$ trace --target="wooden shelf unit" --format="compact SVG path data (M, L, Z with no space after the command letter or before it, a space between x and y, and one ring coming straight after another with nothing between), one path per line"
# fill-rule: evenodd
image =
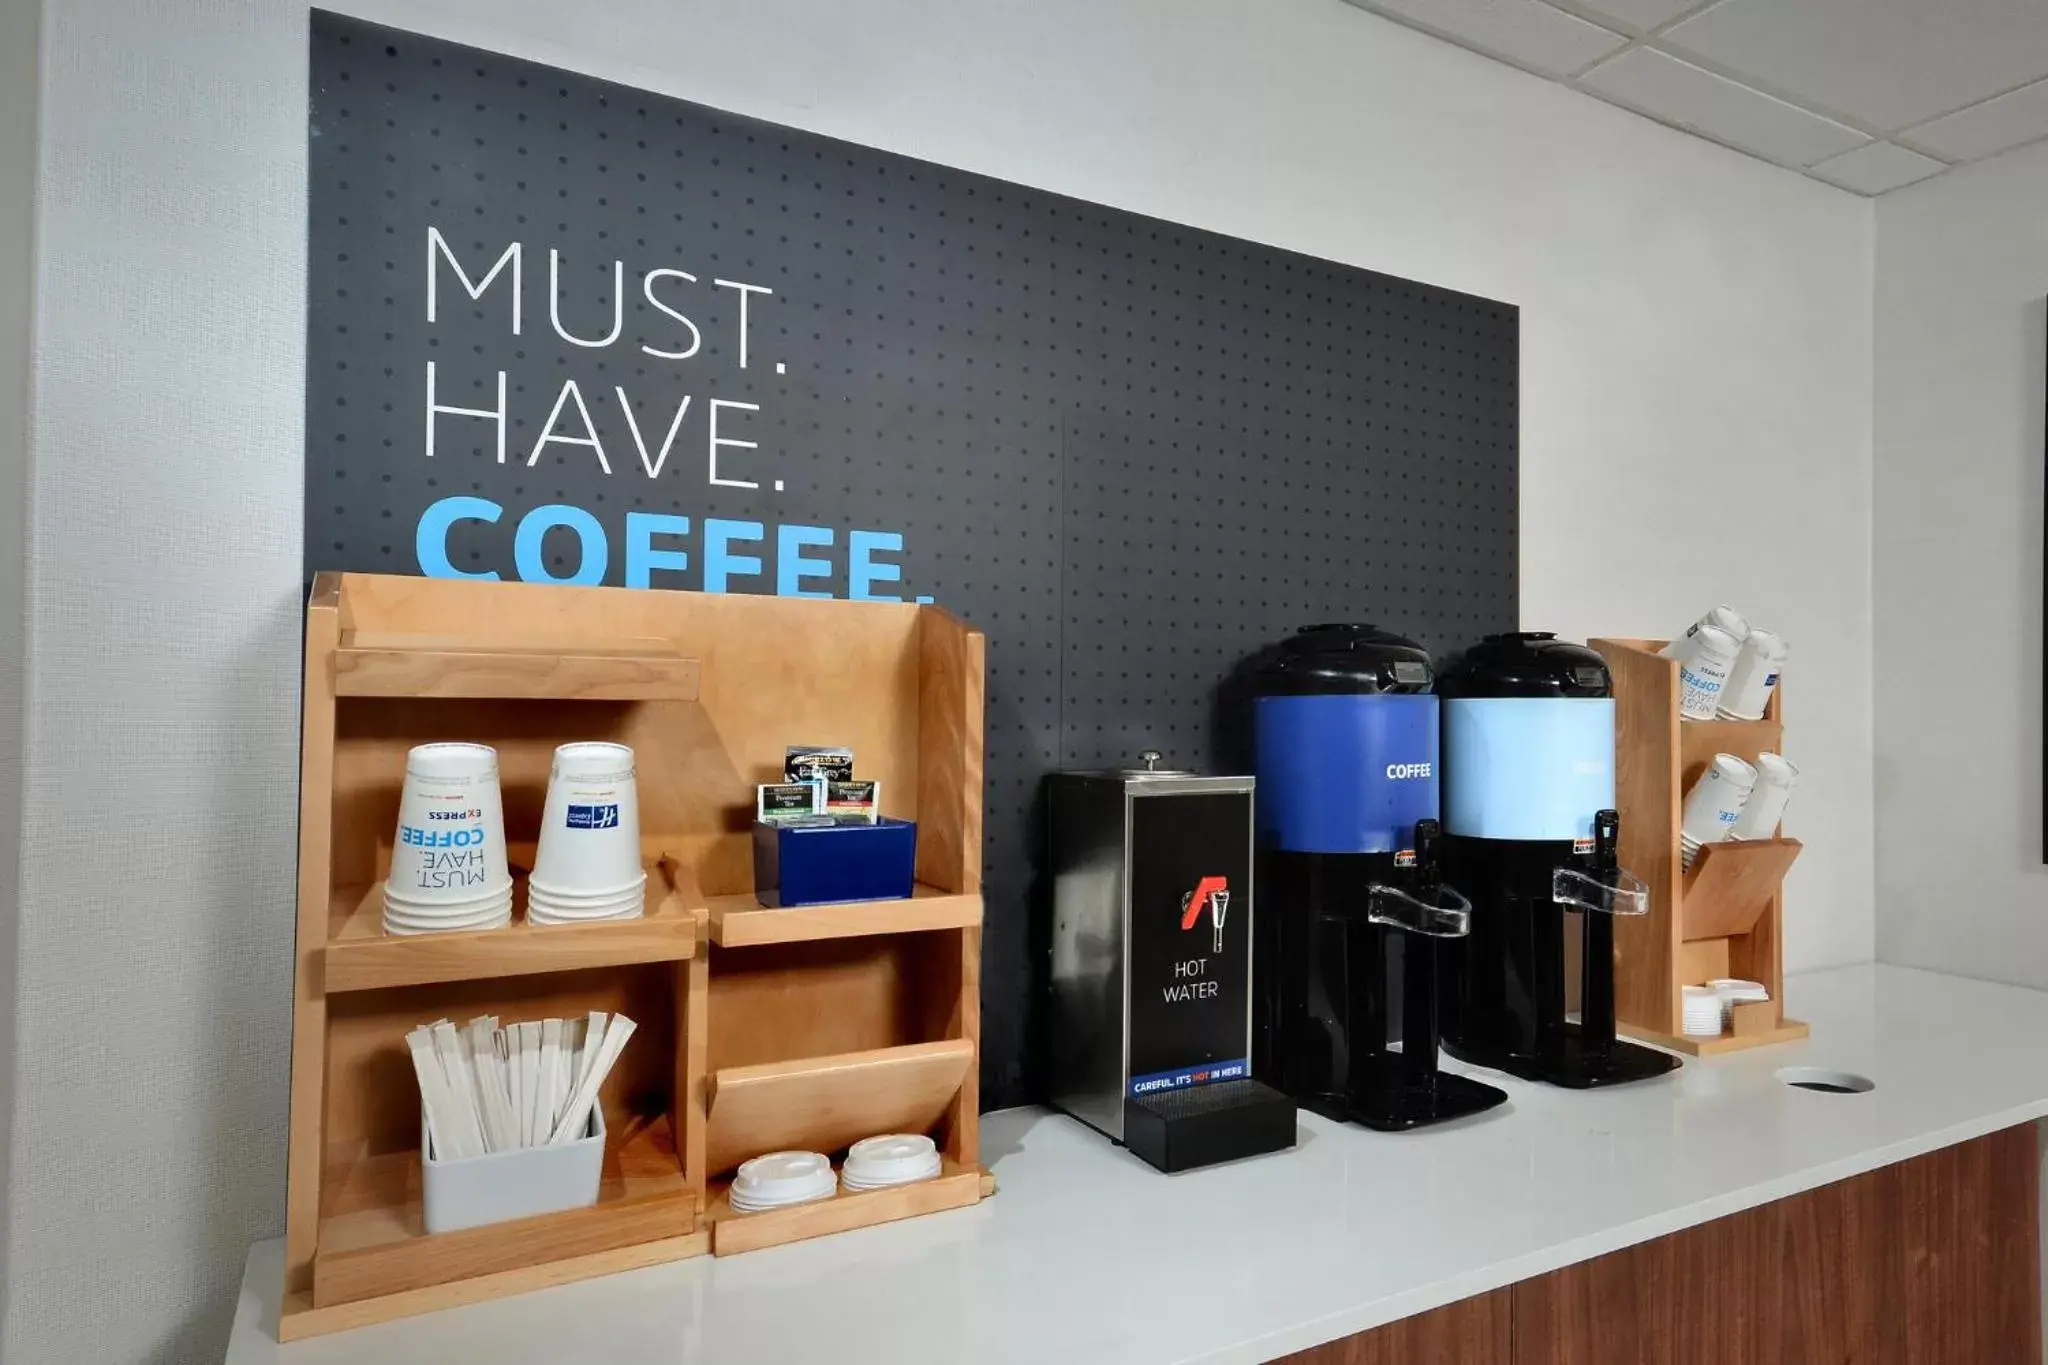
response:
M739 1251L973 1202L993 1191L977 1152L984 637L933 606L319 574L308 608L285 1286L278 1336L285 1340L710 1251ZM389 867L406 751L417 743L468 739L497 749L510 862L531 867L553 748L595 738L635 748L644 858L650 865L647 915L634 921L531 927L517 889L511 928L413 937L385 936L378 888ZM609 1131L603 1189L594 1207L433 1237L419 1223L418 1096L402 1037L417 1022L495 1013L504 1023L595 1010L624 1011L640 1026L601 1095ZM765 911L751 896L753 785L780 779L784 746L795 741L850 744L863 776L882 780L887 815L918 821L917 894L906 900ZM878 1130L931 1132L948 1162L940 1180L767 1214L735 1216L721 1193L737 1160L782 1145L840 1153L847 1142ZM714 1095L718 1105L717 1170L710 1165Z
M974 1167L947 1161L939 1177L911 1185L872 1191L843 1191L827 1200L759 1213L737 1214L729 1204L729 1182L716 1182L706 1216L714 1255L733 1255L934 1212L970 1206L988 1193L986 1174Z
M657 863L651 868L643 918L567 925L532 926L525 918L525 873L515 873L515 920L511 928L402 936L387 935L382 928L382 883L338 888L333 902L323 970L325 991L332 993L651 962L687 960L697 952L702 933L701 900L686 877L679 888L673 863Z
M799 1147L830 1152L877 1133L927 1132L939 1121L959 1091L968 1067L975 1061L974 1045L963 1038L829 1056L718 1069L708 1076L707 1168L721 1172L756 1154Z
M1752 762L1764 751L1783 752L1782 683L1775 689L1761 720L1681 720L1677 663L1661 656L1662 640L1615 638L1590 641L1607 662L1613 679L1617 730L1617 797L1621 820L1621 863L1648 884L1651 907L1645 916L1616 918L1616 1011L1621 1032L1691 1055L1710 1055L1809 1036L1807 1024L1783 1016L1783 878L1800 850L1799 841L1782 838L1707 845L1687 871L1679 835L1684 796L1718 752L1729 752ZM1720 977L1757 980L1771 992L1769 1004L1744 1008L1736 1030L1717 1038L1691 1038L1682 1033L1683 987Z
M835 938L979 927L983 906L979 893L953 893L919 883L909 899L839 903L774 910L760 906L752 892L711 897L707 900L710 941L728 948Z
M424 1231L418 1190L419 1162L412 1151L367 1157L341 1170L334 1212L322 1219L314 1268L314 1297L322 1304L351 1303L404 1290L517 1269L534 1263L607 1251L640 1242L688 1236L696 1231L697 1199L682 1177L669 1118L622 1116L625 1131L608 1148L598 1202L593 1206L459 1231L429 1234Z
M551 644L543 641L496 642L474 637L351 630L345 630L332 656L336 696L423 698L519 698L565 700L696 700L700 665L661 640L626 641L614 647L564 641Z

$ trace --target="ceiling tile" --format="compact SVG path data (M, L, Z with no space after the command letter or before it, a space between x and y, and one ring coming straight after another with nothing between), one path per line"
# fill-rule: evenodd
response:
M2048 5L2039 0L1727 0L1673 27L1661 41L1805 102L1892 131L1939 115L2048 74Z
M1649 30L1699 6L1701 0L1578 0L1569 7L1612 18L1641 30Z
M1915 128L1906 135L1911 142L1956 161L1973 161L2048 135L2048 79Z
M1890 143L1875 142L1809 167L1811 174L1843 188L1867 195L1876 195L1932 176L1947 168L1945 163Z
M1554 75L1570 74L1624 45L1625 39L1583 19L1565 13L1537 0L1350 0L1354 4L1527 67Z
M1689 131L1695 131L1787 166L1804 167L1868 141L1862 134L1656 51L1638 48L1598 67L1578 82L1582 87Z

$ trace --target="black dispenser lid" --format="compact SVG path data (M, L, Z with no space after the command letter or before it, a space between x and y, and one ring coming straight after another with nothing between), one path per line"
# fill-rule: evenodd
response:
M1606 663L1597 652L1584 646L1558 640L1553 632L1515 632L1487 636L1440 676L1436 691L1445 698L1603 698L1611 695L1611 679Z
M1253 666L1253 691L1261 695L1429 693L1435 676L1428 652L1415 642L1369 624L1329 623L1301 628L1295 635L1265 651Z

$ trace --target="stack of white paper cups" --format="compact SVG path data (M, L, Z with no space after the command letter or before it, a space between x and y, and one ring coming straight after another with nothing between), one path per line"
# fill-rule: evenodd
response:
M1740 814L1731 828L1728 837L1735 840L1771 839L1780 824L1798 775L1798 769L1782 756L1771 752L1762 752L1756 762L1757 780Z
M1743 638L1739 651L1719 695L1716 711L1721 718L1744 720L1761 719L1789 652L1786 642L1773 632L1755 628Z
M1670 642L1661 652L1663 657L1681 661L1690 655L1697 643L1696 637L1703 628L1711 626L1740 642L1750 631L1745 618L1726 604L1716 606L1687 628L1684 634Z
M1715 624L1699 624L1682 642L1673 642L1683 647L1679 655L1680 713L1685 720L1708 720L1714 718L1731 670L1741 650L1741 639Z
M634 756L631 748L613 743L591 742L564 745L555 750L533 872L529 880L528 921L535 924L558 924L638 917L643 913L646 875L641 857Z
M1769 991L1762 983L1740 979L1718 978L1707 982L1706 987L1717 995L1722 1007L1722 1025L1724 1029L1732 1027L1734 1005L1769 1002Z
M496 751L488 746L466 743L438 743L414 747L408 755L390 869L385 885L383 924L388 934L499 928L510 922L512 890L504 843L502 806Z
M1682 811L1681 834L1684 867L1690 870L1702 845L1723 841L1737 822L1758 779L1757 769L1736 755L1717 752L1712 762L1687 794Z
M1685 986L1683 990L1682 1031L1686 1036L1701 1037L1718 1037L1723 1033L1724 1018L1722 998L1713 988L1704 986Z

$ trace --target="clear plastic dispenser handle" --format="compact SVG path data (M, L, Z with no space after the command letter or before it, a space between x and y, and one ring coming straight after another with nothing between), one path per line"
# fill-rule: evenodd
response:
M1625 869L1614 868L1594 875L1567 867L1558 867L1553 873L1553 901L1581 910L1633 916L1646 914L1649 907L1646 884Z
M1375 884L1369 888L1368 918L1371 923L1437 938L1454 938L1467 936L1470 924L1470 902L1451 887L1441 886L1428 893L1433 899L1422 899L1396 888Z

